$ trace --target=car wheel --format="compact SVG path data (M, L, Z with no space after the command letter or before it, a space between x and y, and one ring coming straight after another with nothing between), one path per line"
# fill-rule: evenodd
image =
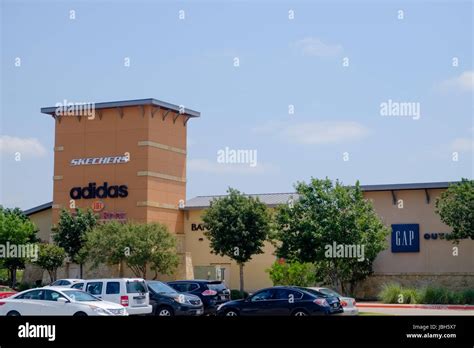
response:
M308 316L308 313L306 311L302 310L296 310L293 314L293 316Z
M225 316L239 316L239 314L236 310L232 309L230 309L225 312Z
M21 316L19 312L15 311L11 311L7 313L6 316Z
M156 311L156 315L159 316L174 316L174 311L169 307L164 306L162 307L158 307Z
M76 313L72 316L78 317L79 316L83 316L81 317L86 316L87 316L87 314L83 312L78 312Z

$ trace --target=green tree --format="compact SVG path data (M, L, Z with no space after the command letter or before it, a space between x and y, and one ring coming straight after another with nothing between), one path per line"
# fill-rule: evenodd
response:
M474 239L474 180L463 179L460 183L450 185L447 190L442 193L441 196L436 199L436 212L444 223L452 228L452 233L447 234L446 238L452 240L456 243L461 239L468 238Z
M83 247L85 242L85 234L97 224L97 216L93 213L91 209L87 209L84 213L80 208L76 208L75 213L71 213L63 209L60 214L58 224L53 229L53 239L56 244L64 249L71 261L80 265L80 276L82 279L83 273L83 266L84 262L83 257L80 251Z
M43 269L47 271L50 277L51 282L54 282L57 278L57 269L62 266L63 263L66 256L65 250L57 245L44 243L39 245L38 259L34 262Z
M310 263L290 262L278 261L273 264L271 268L266 270L269 274L270 278L275 286L279 285L290 286L296 286L307 287L314 286L316 282L316 273L314 264Z
M378 253L386 248L386 238L389 232L375 212L371 203L364 199L359 183L352 187L344 186L337 180L334 185L329 179L321 180L312 178L309 184L302 182L296 184L298 198L293 204L279 206L276 215L277 232L275 237L277 256L283 257L291 262L297 261L304 263L315 263L317 280L325 284L330 284L345 294L348 284L350 293L354 292L357 283L372 273L372 263ZM347 247L358 250L362 255L336 255L336 249Z
M176 248L177 243L175 237L169 233L165 225L157 223L143 224L129 223L123 224L116 222L109 222L111 223L100 224L86 234L86 243L83 252L88 260L92 261L92 266L95 267L102 263L110 265L120 265L124 263L130 268L137 277L147 278L147 268L149 268L155 272L154 279L157 279L158 273L167 274L172 274L176 269L179 263L179 257Z
M25 263L28 259L21 257L7 257L7 245L11 246L20 247L37 242L36 233L37 230L35 226L23 212L18 208L12 209L0 207L0 249L3 250L0 261L0 265L8 270L9 281L12 287L16 286L17 279L16 278L17 270L25 268Z
M271 216L267 207L256 198L242 194L237 190L229 188L227 196L212 201L210 206L203 214L202 219L207 230L204 234L210 241L211 252L221 256L226 256L232 259L238 264L240 272L240 290L243 295L244 291L244 266L254 255L263 253L263 246L268 237L271 232Z

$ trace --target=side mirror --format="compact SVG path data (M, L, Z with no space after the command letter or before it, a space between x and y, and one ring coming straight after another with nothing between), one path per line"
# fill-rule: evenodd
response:
M64 303L62 304L69 303L71 302L65 298L61 297L57 299L58 304L59 303Z

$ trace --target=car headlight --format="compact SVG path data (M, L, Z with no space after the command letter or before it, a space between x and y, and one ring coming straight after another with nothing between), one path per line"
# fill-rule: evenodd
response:
M99 315L112 315L112 313L107 310L104 309L99 307L91 306L90 307L93 311Z
M176 300L175 301L181 304L187 303L186 298L183 294L180 294L172 299Z

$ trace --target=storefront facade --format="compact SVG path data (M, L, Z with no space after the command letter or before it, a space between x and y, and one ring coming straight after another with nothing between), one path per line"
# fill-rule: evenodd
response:
M56 223L61 209L73 210L77 207L94 209L102 221L110 220L164 223L177 238L181 264L174 278L213 278L225 280L230 288L238 288L239 281L237 265L228 258L213 255L204 236L201 215L213 197L197 197L186 201L186 163L187 149L186 132L189 119L201 116L198 112L153 99L94 104L94 116L59 115L57 107L42 108L42 112L53 117L55 124L55 149L53 202L25 211L39 228L38 236L45 241L51 241L51 226ZM449 183L422 183L363 186L365 198L372 200L377 214L392 231L387 241L387 249L379 254L374 264L374 275L359 287L359 296L371 298L384 282L397 281L403 284L422 285L433 283L452 288L474 288L474 240L462 240L455 251L452 243L442 238L451 230L442 223L435 211L434 200L447 188ZM264 254L257 255L245 266L245 283L248 291L272 285L266 271L275 260L274 248L267 242ZM258 197L271 208L297 198L295 194L262 194ZM106 266L93 270L86 270L84 277L102 277L119 276L116 268ZM40 269L29 266L25 276L27 281L46 280ZM71 264L59 272L60 277L78 277L78 269ZM128 269L124 275L133 275Z

